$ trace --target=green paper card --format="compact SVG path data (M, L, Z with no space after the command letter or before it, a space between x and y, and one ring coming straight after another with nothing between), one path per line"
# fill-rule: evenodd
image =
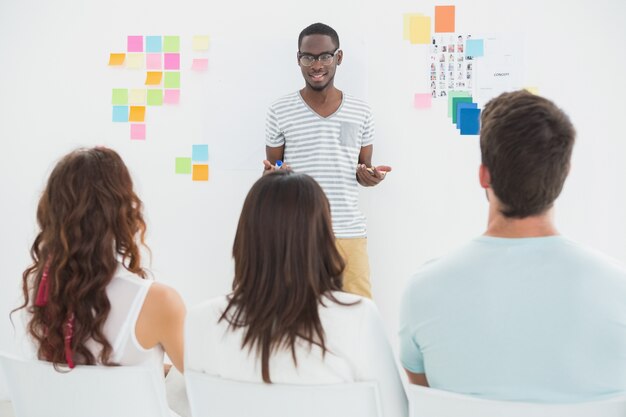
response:
M453 111L452 116L452 121L455 125L457 122L457 108L458 104L462 102L465 103L472 103L472 97L453 97L452 102Z
M147 92L147 104L151 106L161 106L163 103L163 91L159 89L148 89Z
M178 36L164 36L163 41L163 52L179 52L180 50L180 37Z
M470 93L466 91L454 91L454 90L448 92L448 117L453 117L453 98L456 97L471 97L471 93Z
M180 72L165 72L164 75L164 87L167 88L180 88Z
M126 89L112 89L112 104L115 105L124 105L128 104L128 90Z
M187 157L177 157L176 160L176 165L175 170L176 174L191 174L192 170L192 162L191 158Z

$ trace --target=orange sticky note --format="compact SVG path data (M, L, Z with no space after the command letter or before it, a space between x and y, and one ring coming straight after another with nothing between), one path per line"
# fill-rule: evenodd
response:
M428 16L413 15L409 17L410 30L410 34L409 39L411 44L431 44L430 28L431 30L431 18Z
M108 66L118 66L123 65L123 64L125 60L125 53L111 53L110 56L109 62Z
M192 174L192 180L195 181L208 181L209 175L209 166L206 164L195 164L193 165Z
M452 5L448 6L435 6L435 33L447 32L455 32L455 6Z
M145 106L130 106L129 122L144 122L145 120Z
M158 71L157 72L149 71L148 70L146 77L145 85L159 85L161 84L162 76L162 72Z

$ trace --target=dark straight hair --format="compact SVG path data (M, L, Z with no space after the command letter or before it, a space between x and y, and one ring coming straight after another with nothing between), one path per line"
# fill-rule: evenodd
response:
M298 338L318 346L326 353L324 333L317 310L324 296L339 304L332 292L342 288L342 275L345 264L335 245L328 200L318 183L309 176L281 170L264 176L253 185L245 200L236 233L233 248L235 275L228 304L220 319L229 322L229 328L245 328L242 348L254 349L261 360L263 381L270 383L269 359L273 352L285 348L291 350L294 362L297 367L295 345Z
M542 214L552 206L562 189L570 168L570 161L575 139L575 130L568 116L550 100L523 90L502 94L487 103L481 117L480 141L482 162L489 171L491 178L491 187L503 206L500 210L504 216L511 218L521 218Z

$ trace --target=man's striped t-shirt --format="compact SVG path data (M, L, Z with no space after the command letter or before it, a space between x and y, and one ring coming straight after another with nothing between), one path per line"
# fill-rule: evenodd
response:
M358 184L356 178L356 168L361 147L373 144L374 124L368 104L344 93L342 102L336 112L324 119L305 103L299 92L295 92L276 101L269 108L266 120L266 144L270 147L284 146L284 163L289 165L296 172L308 174L318 182L329 199L334 232L337 238L357 238L366 236L366 225L365 218L358 208Z

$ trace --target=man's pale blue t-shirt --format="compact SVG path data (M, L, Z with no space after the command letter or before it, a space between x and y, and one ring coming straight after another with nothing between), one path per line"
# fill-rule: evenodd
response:
M626 392L626 268L618 262L560 236L511 239L480 236L449 256L427 264L410 280L402 301L400 323L400 355L403 366L413 373L425 373L431 387L492 399L545 402L572 402L593 400Z

